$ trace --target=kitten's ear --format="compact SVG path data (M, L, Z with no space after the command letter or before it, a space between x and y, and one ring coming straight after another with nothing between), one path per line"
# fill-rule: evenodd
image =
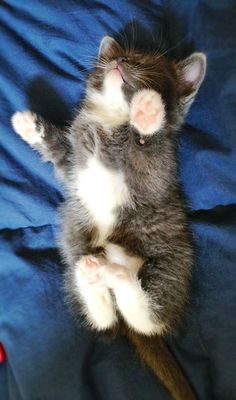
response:
M177 68L179 72L180 80L180 94L185 107L187 111L199 89L202 83L205 76L206 68L206 57L204 53L196 52L184 60L179 62L177 65Z
M98 57L104 57L109 56L110 53L119 52L123 51L121 47L116 40L109 36L104 36L100 43L98 54Z

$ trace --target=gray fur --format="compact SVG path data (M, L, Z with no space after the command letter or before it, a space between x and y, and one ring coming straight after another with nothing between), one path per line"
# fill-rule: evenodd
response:
M74 281L75 264L83 255L92 254L104 257L103 247L94 247L93 243L97 227L90 224L85 208L76 194L75 174L78 169L84 168L90 155L96 151L101 162L109 168L123 172L132 198L132 207L129 205L117 210L118 221L108 239L112 243L122 246L128 254L138 256L145 260L139 272L139 278L143 288L151 300L153 315L163 322L169 331L174 331L182 316L187 299L192 268L192 236L186 218L185 203L178 180L177 171L176 132L183 120L185 112L201 84L205 71L205 65L202 66L201 77L194 87L184 80L184 67L195 58L193 57L181 65L160 55L135 53L127 54L131 61L127 68L127 74L130 84L123 87L126 98L130 102L135 92L140 89L150 87L162 94L166 110L166 122L161 131L145 139L145 144L141 146L139 133L128 123L112 129L107 129L101 124L95 123L89 116L89 112L93 107L89 99L89 92L94 88L100 90L104 77L104 69L99 67L99 62L88 81L87 95L71 126L65 131L59 130L38 116L37 125L44 128L44 139L42 144L36 146L46 158L51 160L63 178L67 189L68 197L61 209L62 230L61 241L61 250L68 269L65 275L65 289L75 311L80 309L80 301ZM106 47L103 42L101 54L103 63L126 53L115 41L114 48L109 48L106 41ZM143 72L142 79L135 80L135 71L140 65L140 59L147 67Z

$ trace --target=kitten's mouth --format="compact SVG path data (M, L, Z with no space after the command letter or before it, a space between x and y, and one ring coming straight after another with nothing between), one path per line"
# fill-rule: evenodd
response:
M122 79L125 84L131 87L133 87L129 80L128 79L126 74L120 65L118 64L116 68L114 69L118 70Z

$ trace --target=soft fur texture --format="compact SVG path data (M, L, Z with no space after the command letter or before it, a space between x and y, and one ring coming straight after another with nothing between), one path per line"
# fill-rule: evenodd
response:
M101 43L97 65L88 80L86 96L80 110L70 128L65 131L59 130L38 116L28 111L14 114L12 121L15 131L32 146L40 151L45 158L52 161L65 183L69 195L61 209L62 223L61 250L67 264L65 283L67 296L74 309L80 311L89 325L99 331L116 328L120 325L127 328L128 335L138 348L145 342L149 356L143 358L155 371L176 399L194 399L193 394L180 373L166 374L166 380L151 360L152 349L148 344L153 336L175 331L182 318L187 299L192 266L192 250L191 235L186 221L184 200L177 180L176 133L204 77L206 61L203 54L197 52L182 62L172 61L160 54L141 51L137 49L124 50L113 38L105 37ZM152 356L159 357L154 351ZM171 356L165 357L170 362ZM170 366L171 371L176 369ZM176 381L181 380L181 385Z

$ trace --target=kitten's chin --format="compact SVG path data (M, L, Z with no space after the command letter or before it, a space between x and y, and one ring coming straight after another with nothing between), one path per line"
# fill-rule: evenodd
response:
M116 87L121 87L122 83L123 85L123 80L122 76L120 72L117 68L115 68L108 72L105 79L106 80L106 84L113 85Z
M123 93L122 88L123 81L121 76L119 76L119 71L114 69L108 72L104 80L102 90L90 89L87 94L87 98L89 106L89 111L87 114L92 120L100 124L109 129L122 125L129 120L129 105L126 100Z

